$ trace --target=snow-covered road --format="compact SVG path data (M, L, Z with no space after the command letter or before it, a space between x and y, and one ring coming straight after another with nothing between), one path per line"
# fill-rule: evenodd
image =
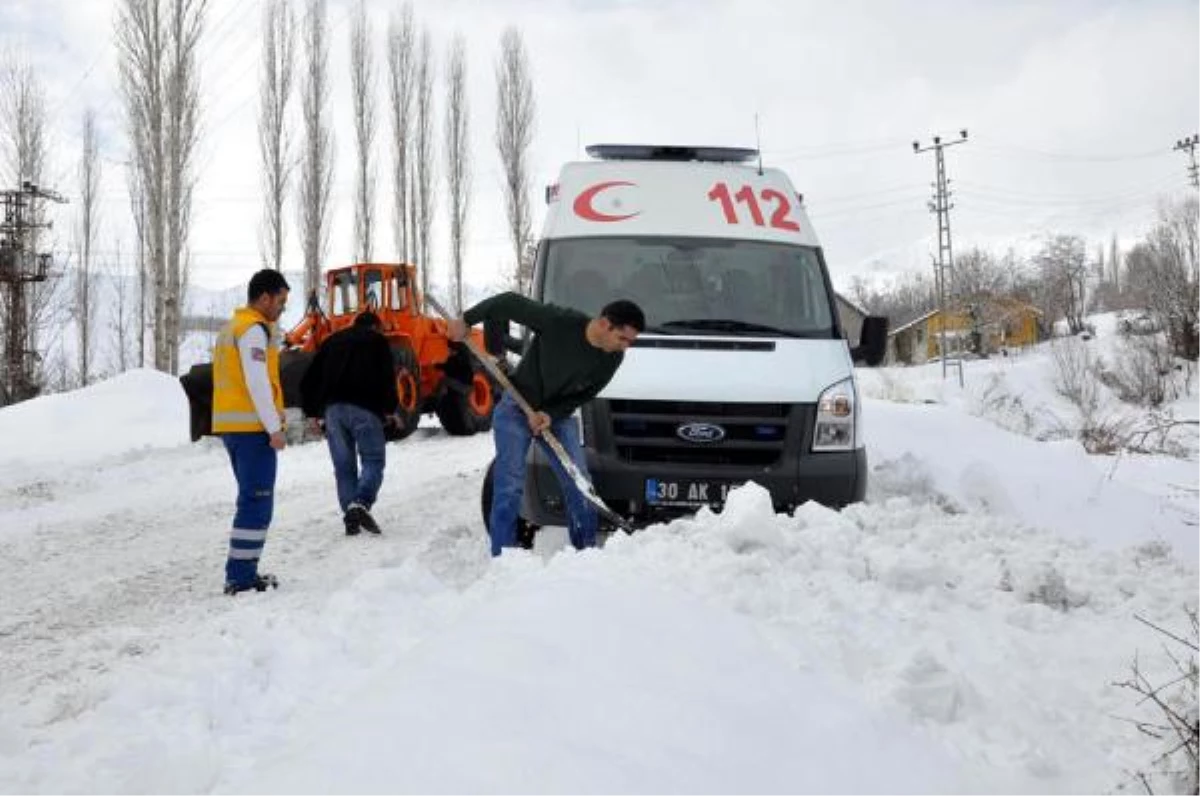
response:
M276 516L263 565L283 583L277 592L226 598L219 592L233 488L223 448L211 440L188 446L176 381L142 371L81 391L0 412L0 435L17 443L0 458L0 791L553 792L607 791L778 792L1080 792L1109 790L1158 751L1125 720L1139 710L1129 693L1113 688L1138 653L1150 674L1164 674L1160 638L1133 616L1177 629L1196 599L1194 514L1117 478L1072 445L1037 443L946 407L867 402L873 471L870 502L837 513L813 505L776 517L757 486L736 490L727 509L612 539L603 550L576 554L552 528L533 553L487 558L478 508L479 483L492 449L489 437L453 439L431 423L390 451L389 470L377 514L386 534L345 538L336 512L328 454L319 443L289 448L281 457ZM1195 463L1161 460L1170 477L1186 482ZM114 419L110 433L92 431L88 416Z

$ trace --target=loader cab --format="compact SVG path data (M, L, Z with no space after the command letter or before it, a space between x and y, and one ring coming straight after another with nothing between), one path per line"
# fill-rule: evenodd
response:
M352 316L364 310L414 313L411 290L413 266L400 264L361 264L331 271L327 274L328 303L332 317Z
M358 270L354 268L345 268L337 270L330 271L327 277L328 282L328 304L331 316L338 317L357 313L362 303L359 290L360 282Z

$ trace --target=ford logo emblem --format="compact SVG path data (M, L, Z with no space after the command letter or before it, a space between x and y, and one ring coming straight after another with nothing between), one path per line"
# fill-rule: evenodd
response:
M719 442L725 438L726 432L724 428L718 425L704 422L690 422L679 425L676 430L676 435L683 440L690 443L705 444Z

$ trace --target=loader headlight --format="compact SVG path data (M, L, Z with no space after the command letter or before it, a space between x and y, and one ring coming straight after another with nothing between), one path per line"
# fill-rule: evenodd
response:
M856 387L852 377L834 384L823 391L818 399L816 418L812 448L814 452L831 451L845 451L855 449L857 440L858 405Z

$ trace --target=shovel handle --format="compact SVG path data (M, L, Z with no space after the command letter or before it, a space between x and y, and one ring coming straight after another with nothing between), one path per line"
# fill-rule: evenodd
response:
M632 527L626 519L607 506L571 459L567 452L550 428L544 428L539 435L550 448L562 466L572 478L585 498L594 505L603 516L620 529L630 531ZM519 405L528 418L532 419L537 413L511 382L490 355L480 349L468 335L462 341L476 358ZM446 320L450 320L451 316L440 303L429 295L425 295L423 300Z

